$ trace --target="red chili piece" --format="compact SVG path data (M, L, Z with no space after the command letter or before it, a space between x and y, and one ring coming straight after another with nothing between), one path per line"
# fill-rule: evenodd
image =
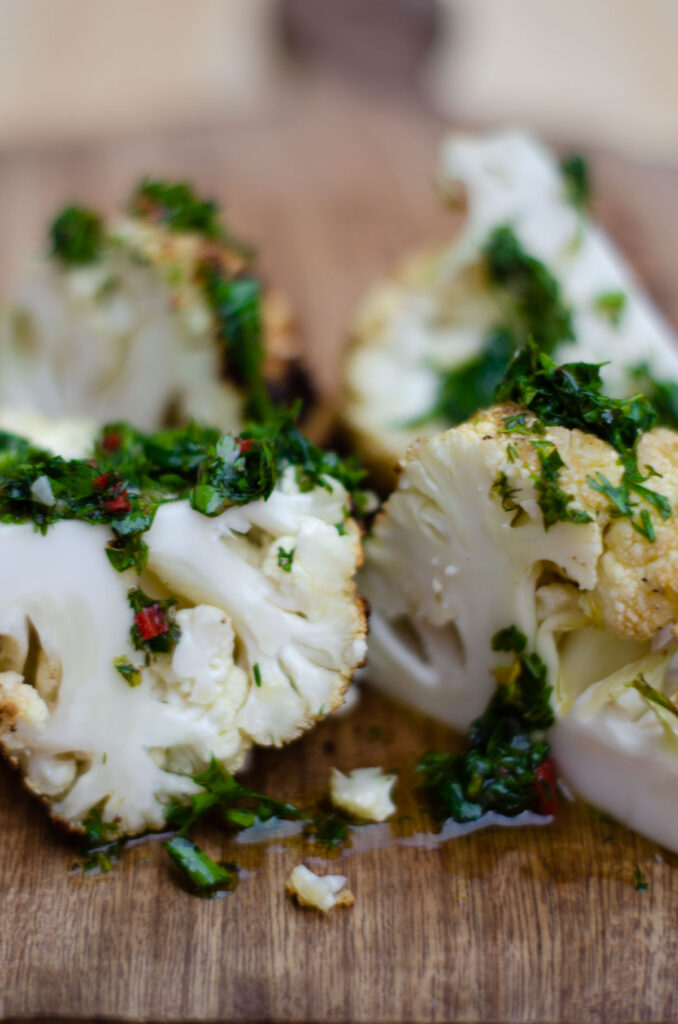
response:
M126 512L131 510L132 506L128 499L128 494L127 490L124 490L115 496L103 502L103 506L106 511L110 513Z
M96 477L93 481L93 485L96 489L100 490L104 490L108 483L109 475L107 472Z
M537 812L542 815L553 815L556 810L555 769L551 759L547 759L535 770L536 777L535 788Z
M238 439L238 446L240 450L243 454L249 451L253 447L254 443L254 439Z
M135 614L135 622L141 636L144 640L149 640L160 635L167 633L169 629L169 624L166 613L160 604L156 603L143 609Z

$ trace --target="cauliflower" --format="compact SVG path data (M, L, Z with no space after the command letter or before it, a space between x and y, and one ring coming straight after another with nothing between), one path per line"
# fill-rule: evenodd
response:
M292 425L278 424L272 436L237 439L197 427L145 436L119 423L102 434L89 459L68 463L29 450L16 438L18 467L6 464L0 478L0 746L8 758L21 768L27 786L44 799L53 814L77 830L95 813L126 835L163 827L168 803L186 800L201 788L190 777L204 771L214 758L230 773L240 769L253 745L279 746L292 740L338 706L365 649L365 617L352 578L362 558L359 528L345 513L351 499L341 481L341 463L309 445ZM34 493L36 479L52 494L50 504Z
M66 459L82 458L93 445L97 432L95 421L81 417L48 417L29 409L9 407L0 409L0 431L24 437L33 445L44 448Z
M661 427L649 429L653 416L642 396L625 402L608 400L600 392L595 369L581 364L543 372L522 382L529 407L506 403L477 414L470 422L412 446L404 462L397 490L388 499L367 541L362 588L372 607L368 673L371 683L425 712L465 731L489 706L498 683L512 683L506 652L526 650L536 661L529 668L551 688L553 754L558 768L573 790L635 828L678 851L678 837L671 793L677 776L678 692L669 670L678 635L678 434ZM424 765L432 774L443 761ZM578 420L584 429L564 423Z
M266 291L251 273L250 257L219 225L216 205L198 200L187 186L144 182L136 192L129 213L103 223L98 216L79 207L67 207L52 226L52 253L26 274L0 326L0 405L24 407L52 417L65 414L87 416L100 424L126 418L145 431L197 417L226 431L241 428L245 415L258 414L266 397L262 371L276 397L281 397L292 376L299 377L298 348L292 334L290 312L282 296Z
M675 335L658 314L605 234L590 221L581 203L572 203L558 161L537 140L512 131L476 137L455 136L443 144L439 176L442 195L463 208L463 229L445 250L413 257L391 280L376 286L361 305L351 331L352 344L345 372L344 424L357 449L370 462L383 484L393 484L392 468L416 437L430 436L464 420L482 406L491 405L492 391L516 346L529 335L560 362L576 359L610 363L602 371L608 393L623 397L642 387L659 395L654 379L678 382L678 349Z
M319 876L302 864L295 867L288 878L286 884L286 888L289 894L294 897L300 905L315 908L327 914L334 906L351 907L354 903L354 895L345 887L347 880L345 876L335 875Z
M334 767L332 771L330 786L330 795L332 803L337 807L347 811L356 817L375 822L383 822L395 812L396 808L391 798L391 792L398 776L394 774L384 774L381 768L376 767L354 769L346 775Z

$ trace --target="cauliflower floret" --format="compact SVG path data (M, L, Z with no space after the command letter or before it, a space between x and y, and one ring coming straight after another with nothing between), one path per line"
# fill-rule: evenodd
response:
M381 689L463 730L486 708L506 659L505 651L493 651L492 637L510 625L525 635L527 649L544 662L556 722L551 735L556 765L574 791L633 827L678 851L678 690L669 670L678 632L678 435L660 428L643 433L635 450L638 469L647 475L633 507L624 512L623 465L612 446L580 430L536 424L532 415L505 404L479 414L467 424L412 446L405 460L398 488L389 498L366 544L366 563L361 586L373 609L367 677ZM578 520L547 522L542 459L555 450L562 461L555 481L562 492L560 508Z
M334 875L318 876L302 864L295 867L288 878L286 884L286 888L289 894L294 897L300 905L310 907L328 913L333 907L338 906L351 907L354 903L354 897L350 890L344 888L347 881L346 876Z
M259 386L259 343L263 339L266 378L275 394L284 393L294 375L303 377L289 312L281 296L263 289L260 303L257 281L249 276L251 259L219 232L216 222L204 229L172 220L161 203L145 202L136 197L135 216L119 216L100 226L100 246L89 262L62 260L57 252L28 270L0 323L0 405L23 407L53 417L72 414L91 417L98 424L126 418L145 431L196 418L226 430L238 430L246 417L246 405ZM228 283L237 278L249 292L211 301L207 281L209 272ZM245 327L236 320L246 305L248 319ZM225 327L219 318L221 308L229 319Z
M163 827L166 806L199 790L188 775L205 770L213 756L231 772L241 768L252 744L279 745L293 739L341 703L343 693L365 652L365 617L352 578L362 557L358 527L348 519L343 534L336 529L349 497L338 482L325 478L326 485L301 491L292 466L280 476L270 497L231 507L214 518L198 513L183 499L159 505L152 527L143 535L148 547L147 565L139 577L133 568L115 572L105 551L113 535L110 527L69 520L56 521L42 536L31 523L0 523L0 667L0 746L21 768L28 786L47 800L53 813L77 829L94 807L123 834ZM173 651L143 656L134 646L128 593L138 586L158 599L176 598L179 638ZM270 552L285 544L296 551L291 573L271 565Z
M453 241L439 252L412 258L392 279L378 285L361 304L351 330L352 347L345 368L344 426L362 455L371 464L383 483L393 485L393 468L411 442L422 436L431 436L456 422L435 411L444 374L465 366L483 351L492 328L507 322L505 295L491 286L485 267L484 249L495 230L509 226L525 252L543 263L559 286L563 303L571 312L573 340L561 340L555 351L557 362L583 360L608 364L601 370L608 392L625 396L639 390L634 370L643 361L656 378L678 381L678 343L668 324L661 318L606 235L568 200L559 161L541 144L527 135L511 131L475 137L453 136L442 146L439 179L443 200L462 198L463 224ZM611 315L604 299L616 296L620 303L618 315Z
M549 631L540 627L549 620L562 634L562 644L570 661L575 658L572 631L589 644L589 658L581 668L592 683L596 678L595 649L604 650L606 674L640 656L657 630L674 622L678 613L678 587L671 571L672 551L678 551L675 518L652 517L657 541L651 542L635 530L628 519L615 518L609 498L589 485L598 473L616 488L623 472L616 451L595 436L559 427L547 427L544 434L530 434L533 417L525 416L525 433L507 432L505 421L520 411L506 404L479 414L469 423L412 446L405 460L397 491L389 498L367 542L362 588L372 608L368 674L372 683L463 730L484 708L494 687L493 671L502 660L489 641L497 631L513 623L528 639L528 645L556 667ZM638 465L657 463L656 489L678 508L678 438L666 430L655 430L640 439ZM591 517L587 522L556 521L546 530L539 501L540 453L556 450L564 463L556 483L570 498L568 509Z
M384 774L380 767L356 768L347 775L333 767L330 783L330 796L333 804L355 816L369 821L383 822L397 810L390 795L397 778L396 774Z

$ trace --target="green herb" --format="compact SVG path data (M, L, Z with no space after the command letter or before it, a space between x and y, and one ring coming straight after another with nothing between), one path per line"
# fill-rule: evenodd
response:
M439 372L439 387L435 407L417 420L417 424L439 416L452 425L465 421L478 409L488 407L513 353L531 336L540 349L550 354L561 341L574 339L571 314L563 301L558 282L545 265L525 251L510 226L501 226L491 233L482 251L482 260L489 283L504 308L504 319L490 330L478 355L460 366Z
M648 541L653 542L657 539L652 521L646 509L640 511L638 520L632 520L631 525L638 533L645 537Z
M114 665L116 669L122 676L128 685L133 688L142 684L142 675L139 669L134 667L124 655L114 658Z
M506 473L500 471L492 486L491 491L496 493L501 502L501 506L504 511L517 513L512 520L512 526L521 511L521 507L519 503L515 501L515 497L519 492L517 488L511 488Z
M291 573L293 562L295 552L295 548L293 548L289 551L285 551L284 547L278 546L278 565L284 572Z
M253 668L253 673L256 686L260 688L262 684L262 679L260 667L258 663L254 663Z
M103 244L103 230L102 223L98 215L92 211L77 205L69 205L60 212L50 227L51 255L67 266L80 266L95 262L99 258Z
M647 891L649 888L649 883L647 882L639 865L637 864L634 869L634 880L636 891Z
M441 417L449 424L454 425L465 421L479 409L487 407L491 402L492 396L516 347L515 337L508 329L498 328L490 332L479 354L464 364L440 372L438 396L435 407L414 423L425 422L434 417Z
M625 293L621 291L610 291L599 294L594 301L594 307L599 313L607 318L615 327L619 325L626 307L627 297Z
M495 633L491 641L492 651L514 652L519 655L525 651L527 644L527 637L514 625L504 628Z
M523 413L508 416L503 419L504 426L500 433L515 433L526 436L531 435L531 427L527 427L527 415Z
M564 181L566 196L569 202L579 210L584 212L591 204L591 187L588 163L584 156L574 153L562 159L560 165Z
M140 587L128 591L128 600L134 614L134 623L130 631L132 642L134 647L147 653L171 653L180 637L180 628L174 617L175 599L160 600L149 596Z
M518 453L516 447L512 443L508 443L506 450L507 458L510 463L514 463L516 461Z
M214 314L217 326L217 337L223 348L226 373L248 391L247 413L255 419L264 420L271 412L271 402L265 387L263 377L264 350L262 337L261 302L261 287L259 281L249 275L229 279L221 269L208 263L202 269L202 280L207 300Z
M643 675L639 674L635 679L631 681L628 685L638 691L647 701L672 714L673 716L678 717L678 709L668 697L662 692L648 684Z
M132 215L161 222L168 225L171 229L182 232L195 232L212 239L221 239L222 233L219 218L220 213L218 204L211 200L203 200L198 197L189 183L154 181L145 178L137 187L130 204L130 211Z
M190 840L183 836L178 836L162 844L170 857L183 873L184 877L193 889L202 895L210 894L223 889L233 888L237 880L237 865L218 863L211 859Z
M537 654L524 654L528 640L514 625L498 632L492 639L493 649L513 653L513 664L497 671L499 684L484 713L472 723L467 749L458 755L438 751L428 752L418 763L417 770L424 779L423 788L440 818L451 817L458 821L474 821L490 810L512 817L529 808L549 815L554 809L553 775L549 759L549 746L536 732L549 728L553 721L546 667Z
M558 479L560 470L566 466L556 447L552 446L548 452L540 448L537 453L541 468L539 475L532 474L535 487L539 494L538 504L542 512L544 526L547 531L555 523L562 521L583 524L592 521L591 516L583 510L569 508L575 497L568 494L559 486Z
M212 758L209 768L203 772L189 777L203 790L190 798L190 804L171 804L166 813L168 824L179 829L179 834L184 835L193 824L209 811L219 811L227 822L239 828L249 827L258 822L266 821L275 816L287 819L298 819L301 815L299 808L292 804L275 800L240 784L216 759Z
M523 248L510 226L502 226L492 232L483 250L486 269L491 284L502 291L503 295L510 301L509 324L501 328L512 330L514 337L514 347L522 345L530 336L541 351L551 353L561 341L575 340L570 311L563 302L558 282L543 263L528 254Z
M342 815L335 812L331 812L326 814L322 813L314 816L305 829L305 834L321 845L332 847L344 844L348 839L350 822Z
M81 866L83 873L88 874L96 871L107 873L112 870L120 855L122 842L117 835L119 830L117 824L110 822L104 822L99 808L93 808L83 823L85 830L85 836L83 842L83 860Z
M268 424L256 426L241 436L221 435L218 430L192 424L184 428L144 434L121 422L103 428L90 459L68 461L37 448L21 437L0 431L0 522L33 521L42 532L58 521L72 519L110 526L114 535L106 551L113 567L120 571L133 568L140 573L147 562L147 547L142 536L151 526L157 509L165 502L187 499L195 510L207 516L219 515L227 507L269 497L280 475L292 466L302 491L318 486L332 489L327 477L332 476L346 487L357 506L363 500L359 485L365 473L355 459L342 459L311 444L296 427L292 413L277 412ZM48 506L38 500L32 486L44 476L55 502Z
M588 480L593 489L609 496L616 514L631 516L635 507L631 500L632 494L651 505L664 520L671 516L671 505L666 497L643 485L649 478L658 475L650 466L644 476L637 465L637 445L640 438L656 422L656 414L647 398L641 393L626 399L613 399L603 394L599 365L574 363L557 367L549 357L539 351L532 341L525 348L514 357L494 396L497 401L511 401L533 412L542 423L576 429L593 434L609 444L618 452L624 471L619 488L613 488L602 474ZM654 529L647 513L632 522L634 527L651 541L654 537ZM555 508L560 500L556 495Z
M658 420L661 424L678 430L678 384L673 381L659 381L653 376L647 363L641 363L633 369L632 373L637 382L640 389L647 397L658 414Z

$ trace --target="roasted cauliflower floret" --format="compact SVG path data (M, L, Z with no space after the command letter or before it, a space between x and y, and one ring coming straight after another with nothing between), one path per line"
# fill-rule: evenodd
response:
M240 769L254 744L279 746L295 738L342 703L343 694L365 652L365 617L352 580L362 557L359 527L346 513L352 499L340 480L324 471L331 463L341 477L340 463L311 447L292 426L278 425L272 437L237 439L199 428L146 436L119 424L103 432L88 459L67 463L27 448L15 437L16 464L0 474L0 562L0 748L21 768L27 786L47 801L53 814L80 829L93 811L124 835L163 827L166 807L200 790L191 777L205 770L214 758L231 773ZM47 480L55 501L47 507L34 495L31 477ZM303 449L303 462L295 461L295 444Z
M495 690L512 682L505 651L528 650L548 687L555 724L552 732L555 761L576 792L648 835L678 850L676 779L678 692L669 668L678 643L678 434L652 426L655 415L642 395L618 402L601 394L598 368L579 363L557 368L532 347L515 357L498 394L527 403L497 405L461 426L413 445L404 462L397 490L389 497L368 541L362 585L372 609L368 678L382 689L463 730L485 711Z
M240 430L245 418L259 415L270 391L276 399L309 387L302 376L288 305L280 295L265 289L253 272L251 254L221 227L217 205L198 199L187 185L145 181L136 191L126 214L106 221L82 207L67 207L52 224L52 252L25 275L0 326L0 404L27 408L49 416L86 415L100 424L123 418L146 430L199 418L224 430Z
M626 396L641 388L659 396L653 380L678 381L678 345L670 328L660 317L607 237L590 219L584 203L572 201L568 175L548 149L528 136L511 131L476 137L452 136L442 146L438 179L443 200L459 208L464 220L454 240L439 251L410 258L391 279L376 286L363 301L351 326L351 346L345 369L344 426L356 446L385 486L393 484L393 467L415 438L432 435L469 418L479 407L491 405L492 392L514 350L530 337L560 362L577 359L606 363L602 375L610 394Z

